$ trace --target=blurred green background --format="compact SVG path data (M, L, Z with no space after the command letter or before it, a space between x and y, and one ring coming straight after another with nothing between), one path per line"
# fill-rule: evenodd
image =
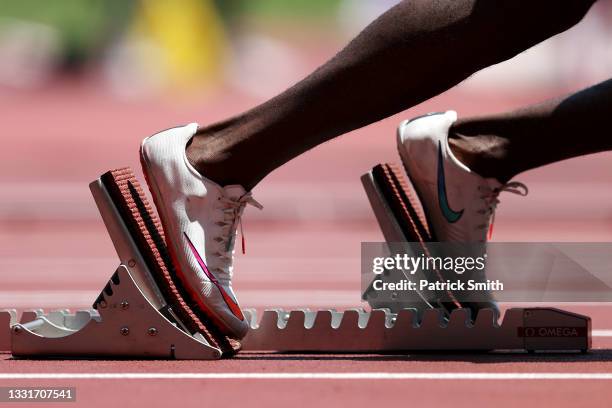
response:
M90 83L97 83L121 97L149 97L169 92L179 94L208 93L230 88L259 97L271 96L324 61L377 16L400 0L56 0L52 1L22 0L18 2L3 2L0 12L0 88L36 89L61 79L86 77ZM599 79L612 69L611 0L601 0L583 23L574 30L578 33L567 40L553 40L521 57L520 63L493 70L494 74L484 74L480 84L488 90L500 88L510 92L533 87L553 88L571 83Z
M288 25L301 32L322 30L324 26L333 30L334 21L343 0L178 0L171 2L152 0L57 0L50 2L24 0L17 2L5 2L0 11L0 56L4 66L0 73L0 84L23 86L35 86L62 72L79 72L101 65L111 72L114 58L121 67L139 71L142 65L164 67L156 79L168 86L189 87L196 85L211 85L217 83L231 58L231 44L244 30L267 31L279 27L285 32ZM107 72L103 76L113 76Z

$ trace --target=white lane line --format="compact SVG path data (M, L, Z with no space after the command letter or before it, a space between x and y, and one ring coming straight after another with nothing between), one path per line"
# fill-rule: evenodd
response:
M612 330L592 330L592 336L595 337L612 337Z
M92 379L99 380L165 380L169 379L190 380L241 380L245 379L258 380L363 380L612 380L612 373L555 373L551 372L531 373L487 373L465 372L432 372L428 373L414 372L395 373L391 372L330 373L303 372L287 373L283 372L273 373L254 372L250 373L241 372L229 373L0 373L0 380L88 380Z

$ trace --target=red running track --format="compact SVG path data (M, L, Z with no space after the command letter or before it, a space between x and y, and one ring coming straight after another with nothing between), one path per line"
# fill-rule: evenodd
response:
M181 406L264 406L268 407L299 406L358 406L412 404L465 407L484 406L514 407L523 402L555 407L608 406L612 398L612 324L611 307L602 305L561 305L566 309L592 316L595 332L594 351L588 355L464 354L356 355L239 354L235 359L210 362L142 361L49 361L12 360L9 355L0 355L0 386L73 386L77 388L77 406L99 407L130 402L153 407L175 403ZM255 223L249 231L252 244L248 256L239 258L237 281L238 295L245 306L268 307L280 306L345 307L358 305L359 281L359 244L361 240L380 239L375 225L368 223L311 224L298 226L278 224L273 227ZM101 225L37 225L34 233L26 227L0 233L3 248L15 258L0 260L5 272L0 290L0 308L19 304L23 307L87 307L117 263ZM26 254L20 242L31 242L46 253ZM565 374L567 378L550 379L551 375ZM332 249L328 246L329 239L337 243ZM501 228L500 234L511 234L506 228ZM281 249L283 258L273 256ZM69 258L74 250L80 257ZM68 376L61 379L52 379L58 375Z
M563 407L612 405L612 322L608 305L567 308L591 315L597 335L591 355L424 354L398 355L273 355L241 354L236 359L212 362L128 361L23 361L0 355L0 386L77 386L77 403L66 406L106 407L116 405L169 406L373 406L407 405L469 407L481 406L514 407L520 404ZM0 307L87 307L116 266L113 250L87 191L87 183L109 168L137 164L136 150L141 137L174 124L195 120L206 123L245 108L256 102L231 93L219 100L176 103L117 101L98 89L82 86L53 88L41 94L3 92L0 96L3 112L4 141L0 161ZM368 208L357 177L379 161L398 160L394 148L394 127L399 120L429 111L454 108L465 114L480 114L512 108L560 93L556 91L512 99L503 95L476 95L457 89L407 112L320 147L277 171L254 192L267 208L263 213L249 211L245 219L248 255L237 260L236 285L239 297L245 306L277 306L350 307L359 303L359 246L361 242L382 240ZM497 220L495 238L500 241L611 241L612 189L612 160L605 154L557 164L520 177L532 187L529 198L503 197ZM33 375L72 374L65 379L27 378ZM108 374L107 379L81 377ZM128 373L139 373L134 379L125 378Z

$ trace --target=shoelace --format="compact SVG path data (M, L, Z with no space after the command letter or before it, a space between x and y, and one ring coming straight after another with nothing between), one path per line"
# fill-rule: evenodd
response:
M488 228L487 239L491 239L493 232L493 227L495 219L495 212L498 204L500 203L499 196L502 192L508 192L522 196L526 196L528 193L528 189L526 185L517 181L511 181L498 188L492 188L486 185L482 185L478 187L478 190L481 194L480 198L484 201L486 207L478 211L478 214L485 216L490 214L491 218L490 223L477 225L477 228L482 229Z
M223 250L217 252L215 255L223 260L226 265L232 261L233 257L232 251L235 238L237 234L237 224L240 228L242 243L242 252L246 254L246 248L245 237L242 222L242 215L246 206L251 205L261 210L264 207L252 197L252 193L248 192L237 199L223 195L218 199L224 206L222 210L226 216L224 221L217 222L217 225L221 227L229 227L227 231L221 236L215 238L215 241L225 245ZM224 272L224 268L216 268L217 272Z

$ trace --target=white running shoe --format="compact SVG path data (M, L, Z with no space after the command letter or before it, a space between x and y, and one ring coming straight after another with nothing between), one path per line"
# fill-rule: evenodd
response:
M513 181L503 184L493 178L484 178L472 171L455 157L448 143L449 129L457 119L457 114L453 110L442 113L435 113L402 122L398 129L398 150L405 169L419 196L432 229L434 240L442 242L464 242L468 243L485 242L491 237L495 210L499 202L498 195L504 191L526 196L528 189L523 183Z
M221 186L201 175L189 162L186 156L186 146L197 131L198 125L193 123L183 127L178 127L163 131L145 139L141 146L141 158L142 166L164 228L166 241L175 268L184 285L200 308L224 334L236 339L243 338L249 327L237 301L231 283L233 269L234 245L238 227L241 223L241 217L247 204L262 208L242 186L236 185Z
M498 195L504 191L526 196L528 189L523 183L513 181L503 184L493 178L485 178L472 171L455 157L449 145L449 129L457 119L457 114L453 110L442 113L435 113L402 122L398 129L398 149L405 169L420 199L432 233L433 241L459 243L456 245L443 247L444 255L480 257L486 255L486 244L492 233L495 210L499 202ZM499 309L490 292L461 291L452 293L454 305L471 309L475 316L481 308ZM474 279L485 283L485 270L477 270L473 272L456 275L463 281Z

